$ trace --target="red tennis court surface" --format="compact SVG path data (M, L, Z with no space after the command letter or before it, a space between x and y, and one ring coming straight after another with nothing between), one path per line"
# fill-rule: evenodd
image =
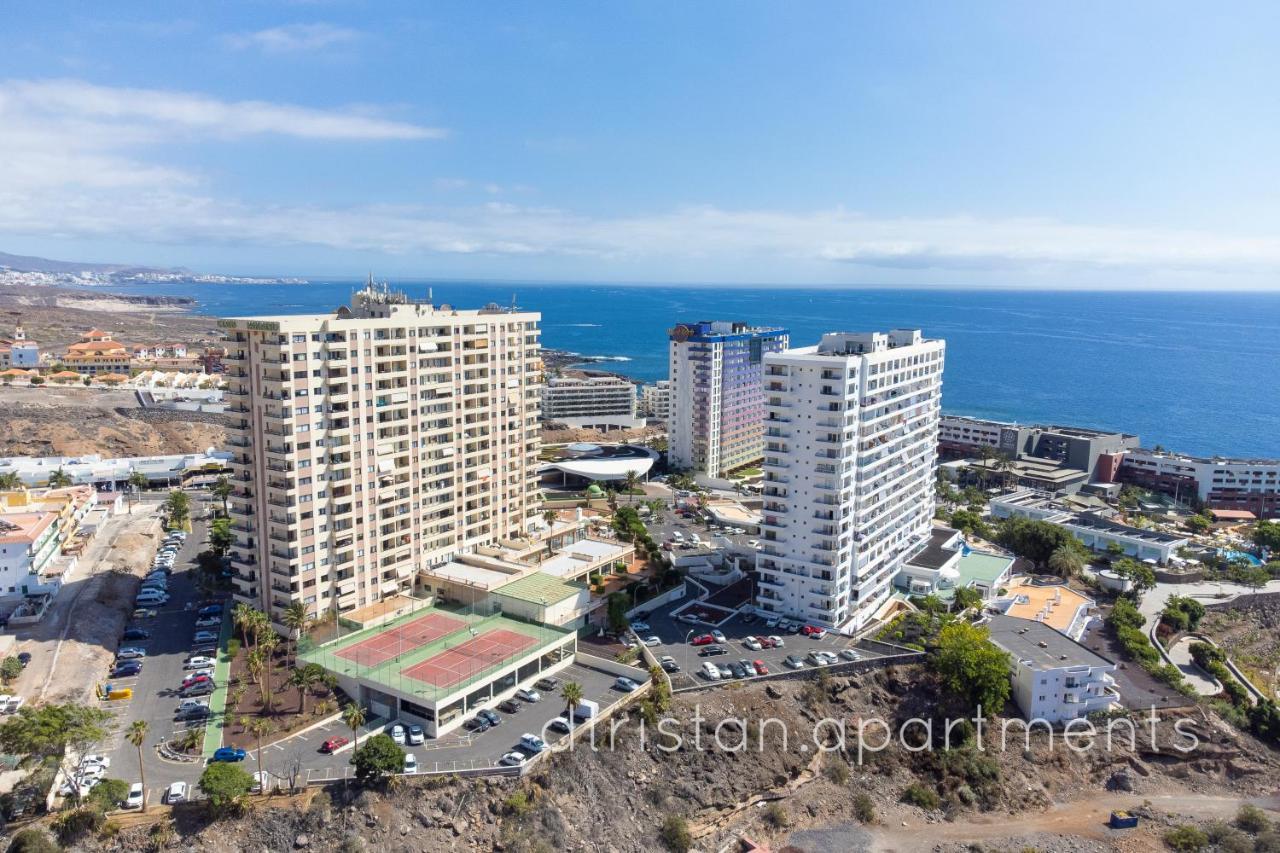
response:
M465 621L437 612L433 612L358 642L337 652L337 656L354 662L362 667L374 667L403 653L410 652L423 645L465 627Z
M534 638L506 629L498 629L486 632L453 648L439 653L403 671L403 675L437 687L450 687L519 652L536 642Z

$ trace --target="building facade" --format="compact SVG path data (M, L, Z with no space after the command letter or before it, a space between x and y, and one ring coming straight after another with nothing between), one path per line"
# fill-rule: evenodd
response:
M661 380L655 383L647 384L641 387L640 406L639 413L645 417L660 420L668 424L671 418L672 398L671 384L669 380Z
M476 311L420 303L372 282L353 298L353 305L329 315L228 318L219 322L226 332L230 461L235 489L230 506L236 541L231 555L236 597L276 616L293 601L302 601L310 613L345 612L411 590L418 571L496 539L523 535L539 512L536 471L539 446L540 314L490 306Z
M89 375L116 374L128 377L132 363L132 354L130 348L121 342L114 340L112 334L98 329L92 329L82 335L80 342L70 345L62 359L66 367L79 373Z
M887 333L830 333L816 345L765 356L766 423L762 519L763 549L758 556L757 608L850 631L861 627L889 597L894 580L907 558L928 544L933 522L938 423L945 352L944 341L923 339L920 330L894 330Z
M1112 674L1117 669L1113 662L1040 622L1008 616L993 616L988 623L991 642L1009 654L1013 698L1028 720L1041 720L1053 724L1085 717L1091 713L1108 710L1120 700Z
M1249 511L1259 518L1280 518L1280 460L1255 459L1205 458L1147 449L1136 449L1126 452L1120 462L1117 479L1163 492L1181 501L1195 500L1212 509Z
M764 413L762 379L765 356L784 350L790 341L785 328L758 328L732 322L700 322L676 325L669 333L669 375L671 402L668 423L668 458L672 467L692 470L710 477L721 477L734 470L756 462L762 457Z
M636 386L628 380L615 376L572 376L550 378L543 389L542 406L542 420L579 428L632 428L643 425L643 420L637 416Z

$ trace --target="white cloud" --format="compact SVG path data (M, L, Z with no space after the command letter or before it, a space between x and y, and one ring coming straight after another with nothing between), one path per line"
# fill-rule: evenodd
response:
M253 32L228 35L225 40L232 47L238 49L257 49L270 53L281 53L314 51L357 40L360 36L360 32L324 23L299 23L269 28Z
M490 197L486 183L442 178L436 189L477 189L475 204L324 207L282 201L278 206L253 205L220 194L205 175L169 165L156 156L165 141L190 138L228 139L266 134L325 140L416 140L436 138L441 131L357 113L255 101L228 102L199 94L104 87L76 81L0 82L0 161L6 168L0 187L0 234L105 238L125 242L280 247L319 247L352 252L380 252L414 258L445 255L507 256L522 264L534 258L564 259L586 273L609 277L610 271L651 270L670 280L691 274L727 278L748 275L785 281L918 276L919 280L945 281L966 275L1014 278L1025 274L1081 283L1100 273L1121 281L1155 272L1262 279L1280 272L1280 238L1070 223L1044 219L955 216L888 218L838 208L792 211L689 206L635 216L586 216L562 209L515 204Z

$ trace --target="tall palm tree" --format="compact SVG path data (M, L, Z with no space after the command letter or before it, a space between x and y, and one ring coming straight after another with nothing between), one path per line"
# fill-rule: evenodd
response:
M1061 545L1053 551L1047 561L1048 567L1052 572L1066 579L1072 578L1082 570L1084 561L1078 550L1070 545Z
M306 695L308 690L323 680L325 675L324 669L317 664L310 663L300 667L294 668L290 674L287 684L298 689L300 702L298 715L306 715Z
M566 704L566 711L570 726L573 727L574 714L575 710L582 701L584 693L582 686L578 682L569 681L564 684L561 692Z
M281 622L290 632L293 645L293 662L296 666L299 640L309 621L306 605L300 601L294 601L289 604L281 615Z
M142 748L149 724L144 720L136 720L130 724L125 737L137 749L139 765L139 772L143 791L142 810L145 814L147 807L147 789L145 775L145 768L142 753Z
M256 737L257 770L261 775L264 770L262 759L262 740L264 736L269 734L275 730L275 726L270 719L263 717L257 717L248 722L247 729ZM258 776L261 781L262 794L265 798L269 793L269 788L265 775Z
M366 723L366 716L364 710L359 706L353 702L347 704L343 709L341 714L343 722L351 729L353 749L358 737L358 729Z
M64 488L72 485L72 479L61 467L50 474L48 481L49 488Z
M261 681L264 668L264 656L261 649L255 647L246 655L246 668L252 679L261 687Z
M15 490L21 487L23 483L19 475L15 472L6 472L0 475L0 491L6 491Z
M273 660L273 653L279 643L279 638L273 633L269 633L258 642L257 649L262 652L264 665L262 687L264 703L264 709L267 713L271 713L273 709L272 675L274 667Z
M256 615L258 611L246 602L241 602L236 604L232 612L233 624L240 630L244 643L252 648L256 643ZM254 636L254 643L250 643L250 635Z
M641 480L639 474L634 470L629 470L625 472L624 483L624 488L628 495L628 503L634 503L634 498L633 491L639 487Z
M221 501L223 512L223 517L229 517L229 511L228 500L233 491L233 487L229 479L226 475L221 475L216 480L210 489L211 495Z

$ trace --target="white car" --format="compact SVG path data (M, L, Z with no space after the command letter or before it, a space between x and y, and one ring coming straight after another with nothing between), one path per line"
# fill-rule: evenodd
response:
M769 635L769 640L773 643L774 647L780 648L785 646L784 638L778 635Z
M182 701L178 707L178 713L187 713L199 707L208 707L208 702L195 699L187 699Z
M143 804L144 790L141 781L131 785L127 796L123 804L123 808L128 809L140 809Z
M201 630L196 632L193 637L193 643L203 643L216 642L218 639L218 634L208 631Z
M684 535L681 531L677 530L672 533L672 540L679 543L684 541L685 539Z
M393 741L398 745L406 745L406 734L404 726L398 723L392 726L390 734Z
M217 616L210 616L206 617L202 617L195 622L195 627L200 628L219 626L221 622L221 617Z
M647 622L641 621L635 621L630 623L630 627L637 632L644 632L650 630L650 626Z
M188 659L184 664L184 669L189 670L200 670L214 667L216 662L213 658L204 656L195 656Z
M723 644L727 642L725 635L719 630L715 629L710 632L712 636L717 643Z
M860 660L861 656L855 650L848 648L839 651L839 656L849 661L855 661Z
M109 769L111 765L111 761L109 757L101 754L90 754L84 756L79 764L82 770L92 766L100 766L105 769Z
M521 752L512 751L502 756L499 762L500 765L507 766L514 766L518 767L523 765L527 760L527 756Z
M750 636L745 639L744 644L745 648L754 651L758 651L763 648L762 644L753 636Z
M522 688L516 691L516 696L525 702L534 703L541 701L541 696L539 692L535 690L527 688Z
M716 665L708 661L703 663L701 667L701 672L708 680L715 681L720 681L720 672Z
M178 781L171 784L166 791L163 798L166 803L171 804L181 803L187 801L188 786L186 782Z
M418 770L418 766L415 754L411 753L407 753L404 755L403 766L403 772L406 774L416 774Z
M537 753L542 751L547 747L545 742L542 738L530 733L525 733L520 736L519 745L521 748Z
M655 647L661 645L661 639L655 635L646 636L642 641L646 647Z

